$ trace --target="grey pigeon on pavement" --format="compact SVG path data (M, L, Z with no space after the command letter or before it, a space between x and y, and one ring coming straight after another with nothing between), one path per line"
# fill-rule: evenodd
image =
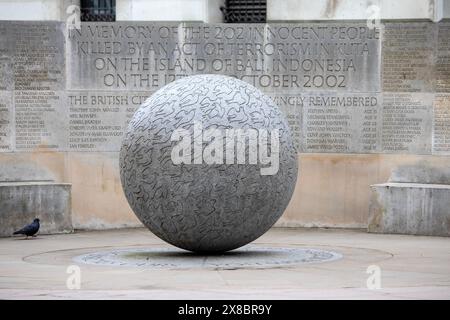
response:
M36 219L34 219L32 223L13 233L14 235L18 234L22 234L27 236L27 238L30 236L35 236L35 235L38 231L40 227L40 221L37 217Z

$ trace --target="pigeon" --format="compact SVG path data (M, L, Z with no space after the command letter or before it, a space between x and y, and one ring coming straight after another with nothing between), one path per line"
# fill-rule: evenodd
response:
M14 235L19 234L20 234L26 235L27 239L26 237L27 240L29 236L31 236L35 237L35 235L38 231L40 227L39 219L37 218L35 219L34 219L32 223L13 233Z

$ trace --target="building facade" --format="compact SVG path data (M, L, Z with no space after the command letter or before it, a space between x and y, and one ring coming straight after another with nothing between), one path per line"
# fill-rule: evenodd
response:
M195 54L184 52L182 65L197 64L188 73L214 72L240 76L267 90L286 114L298 141L299 176L292 200L278 226L302 226L366 228L368 224L371 185L388 181L450 184L450 47L448 43L450 36L450 0L406 0L352 0L344 1L268 0L264 6L266 24L241 27L222 25L228 4L220 0L147 0L86 1L98 7L113 4L114 21L107 22L104 35L90 22L81 22L81 31L66 30L78 8L86 9L82 1L30 0L0 1L0 26L9 33L0 36L2 66L0 112L1 126L0 181L51 181L72 184L72 220L75 228L95 229L140 226L123 195L119 176L118 150L125 123L139 104L163 83L148 87L146 78L137 86L124 78L135 79L125 64L120 68L125 73L109 73L107 68L116 68L114 58L136 64L139 72L145 67L135 54L138 47L128 55L116 48L127 46L130 53L130 39L139 43L139 34L118 36L113 33L131 26L130 33L148 26L159 26L159 44L166 46L191 44L186 37L195 34L190 24L215 26L224 38L213 43L218 47L222 43L258 48L253 59L241 60L239 55L229 56L207 51ZM18 80L39 69L26 57L37 48L41 48L41 34L45 39L44 77L52 89L17 86ZM158 60L158 79L165 78L170 80L179 57ZM338 57L326 51L325 57L316 52L290 52L285 48L301 48L303 44L308 44L308 51L338 44ZM93 134L102 136L91 147L82 145L80 138L89 119ZM267 74L259 67L270 59L270 67L279 64ZM44 101L43 116L33 106L34 101ZM226 65L228 57L234 70L215 69L217 65ZM36 144L27 145L35 132L39 132ZM280 48L279 57L272 57L271 48ZM29 69L21 70L21 62L31 63ZM203 62L211 64L211 69L198 67ZM49 27L37 30L32 22ZM307 82L299 84L297 75L302 75ZM198 43L208 50L203 37ZM239 32L249 35L240 40ZM321 30L331 34L319 36ZM14 35L11 30L24 30ZM215 63L214 55L221 56Z

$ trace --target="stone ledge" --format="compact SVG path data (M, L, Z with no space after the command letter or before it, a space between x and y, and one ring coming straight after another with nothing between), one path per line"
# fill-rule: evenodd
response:
M415 188L434 189L446 189L450 190L450 185L442 184L432 184L412 183L407 183L393 182L389 182L387 183L377 184L371 185L371 188L381 187L408 188Z
M25 181L21 182L0 182L0 218L2 222L0 225L0 236L11 236L14 231L19 229L28 224L35 218L39 218L41 221L40 234L64 233L73 231L71 216L71 184L39 181Z
M436 184L402 183L386 183L382 184L371 185L372 191L372 197L370 202L369 213L368 232L377 233L386 233L439 236L450 236L450 185Z

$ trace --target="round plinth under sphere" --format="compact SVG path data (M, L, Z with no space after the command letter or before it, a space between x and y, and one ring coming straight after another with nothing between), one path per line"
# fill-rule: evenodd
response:
M235 249L256 239L266 232L281 216L291 198L297 177L297 157L288 125L281 112L271 99L249 84L231 77L216 75L196 75L172 82L159 90L148 99L133 116L123 140L120 155L120 169L122 185L129 204L141 222L160 238L180 248L200 252L219 252Z

